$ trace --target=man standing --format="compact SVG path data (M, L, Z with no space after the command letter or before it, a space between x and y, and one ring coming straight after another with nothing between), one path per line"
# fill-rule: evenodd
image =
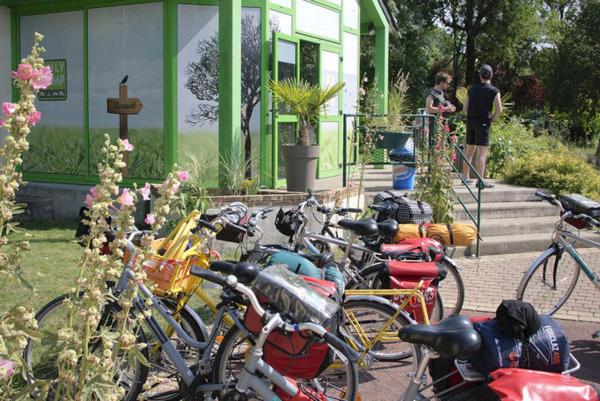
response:
M488 65L484 63L479 70L479 75L481 83L473 86L469 89L467 97L464 104L464 109L467 115L467 140L466 157L469 162L473 164L473 157L476 151L477 155L474 164L475 168L482 178L484 177L487 156L490 136L490 127L492 123L498 120L503 110L500 92L497 88L490 83L493 75L493 69ZM463 170L463 175L468 184L472 181L469 176L470 169L466 162L464 163ZM486 188L493 187L488 183L483 183ZM494 107L494 115L491 114Z

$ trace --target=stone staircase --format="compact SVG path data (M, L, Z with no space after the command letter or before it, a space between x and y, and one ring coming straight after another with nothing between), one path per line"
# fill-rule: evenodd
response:
M536 189L509 185L491 180L496 187L482 190L481 219L481 234L483 239L480 243L480 256L518 253L527 252L540 252L548 247L553 230L559 214L558 209L534 196ZM477 214L477 206L473 198L464 186L458 184L458 180L455 186L456 194L467 206L475 218ZM459 222L471 222L467 214L461 205L457 204L455 208L455 219ZM458 248L453 256L470 256L475 255L475 243L467 248ZM600 240L600 235L590 232L582 231L583 236ZM476 194L476 187L471 187Z

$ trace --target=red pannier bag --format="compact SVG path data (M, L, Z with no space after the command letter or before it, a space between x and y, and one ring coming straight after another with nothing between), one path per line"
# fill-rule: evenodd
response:
M389 274L389 284L391 289L414 289L422 279L423 283L421 290L425 300L427 313L431 314L436 303L438 282L446 276L447 272L443 265L433 262L418 262L390 261L386 263ZM410 314L416 321L420 323L424 322L424 318L420 303L416 297L412 297L406 307L406 312ZM405 297L395 297L394 302L398 304L402 303Z
M309 332L299 332L287 333L278 329L271 332L264 346L263 360L284 376L296 379L312 379L318 376L333 361L333 353L330 347ZM335 283L328 281L299 275L308 285L319 293L335 300L338 293ZM249 304L244 317L244 325L253 335L258 335L263 325L253 308ZM336 333L338 319L332 319L329 326L323 326L330 331ZM267 305L276 310L265 296L257 294L262 305ZM286 311L278 311L284 315Z
M492 382L488 384L489 388L500 397L500 401L599 401L598 395L592 386L586 384L573 377L556 373L514 368L502 368L491 372Z
M435 240L430 238L408 238L393 244L381 244L381 254L395 254L411 256L411 255L419 258L425 260L437 262L441 261L445 253L442 244Z

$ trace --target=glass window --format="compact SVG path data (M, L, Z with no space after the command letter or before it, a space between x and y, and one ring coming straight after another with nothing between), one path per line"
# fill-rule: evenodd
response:
M296 128L296 123L290 122L281 122L277 124L278 144L278 179L286 179L285 164L285 160L283 156L283 145L291 144L295 144Z
M307 33L316 35L330 39L335 41L339 41L339 12L304 0L297 0L297 11L296 26L297 30Z
M260 167L260 130L261 117L260 113L261 103L261 10L257 8L242 8L242 97L241 101L242 109L241 115L244 146L244 151L246 166L251 165L251 169L246 171L248 178L258 174Z
M208 185L214 186L218 185L218 173L219 157L218 140L219 136L218 117L219 49L218 45L219 23L218 6L180 5L178 7L178 142L179 161L184 165L191 157L206 166L206 179Z
M277 65L278 67L277 80L280 81L287 79L292 79L296 78L296 66L297 62L296 57L296 45L295 43L280 39L277 44L278 46L278 56ZM284 114L289 114L289 110L282 103L278 103L278 112Z
M61 74L55 73L56 77L61 76L65 87L64 96L46 97L47 100L39 101L37 107L42 113L42 121L33 128L29 137L30 151L24 155L24 171L52 174L86 175L84 136L83 65L83 11L74 11L21 17L20 22L20 48L22 57L29 53L34 41L34 33L37 31L44 34L43 46L48 50L43 56L46 60L62 60L55 63L61 66ZM106 114L106 99L103 110Z
M344 0L343 9L343 13L344 25L351 28L355 29L359 29L359 12L360 8L358 0Z
M319 85L319 45L315 43L304 41L300 41L300 78L309 83L315 85Z
M290 15L271 10L270 9L269 14L270 32L279 32L288 35L292 36L292 16Z
M358 48L359 46L359 39L357 35L348 33L344 33L343 40L343 79L345 83L343 101L343 112L346 114L355 114L357 109L358 95L359 58Z
M339 169L339 159L338 155L339 137L338 131L339 131L339 122L333 122L325 121L320 124L320 169L322 171L329 171Z
M285 7L290 8L292 8L292 0L271 0L271 3Z
M322 80L323 78L322 86L325 87L331 86L339 82L339 57L338 53L327 51L323 51L321 63L322 67ZM339 96L336 96L327 103L326 110L328 116L338 116L338 100Z
M140 99L144 106L139 115L128 115L129 139L136 149L128 155L129 177L136 178L161 178L164 172L163 129L163 27L162 3L149 3L114 7L96 8L88 10L89 104L90 145L91 168L95 169L98 159L98 153L105 131L116 137L119 131L119 115L107 113L107 98L119 98L119 84L127 75L128 97Z

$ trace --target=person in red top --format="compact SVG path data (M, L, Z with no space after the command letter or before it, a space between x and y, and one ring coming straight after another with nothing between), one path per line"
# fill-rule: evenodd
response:
M481 83L473 86L469 89L467 97L464 104L464 109L467 115L467 137L466 158L472 164L483 179L484 177L487 156L490 137L490 128L492 123L498 120L503 110L500 92L495 86L491 85L491 81L493 74L493 69L488 65L484 63L479 70L479 75ZM463 171L463 175L468 184L472 182L469 176L470 170L468 165L464 162ZM484 183L485 188L494 186L488 183ZM474 159L475 152L478 156ZM492 109L494 112L492 116Z

